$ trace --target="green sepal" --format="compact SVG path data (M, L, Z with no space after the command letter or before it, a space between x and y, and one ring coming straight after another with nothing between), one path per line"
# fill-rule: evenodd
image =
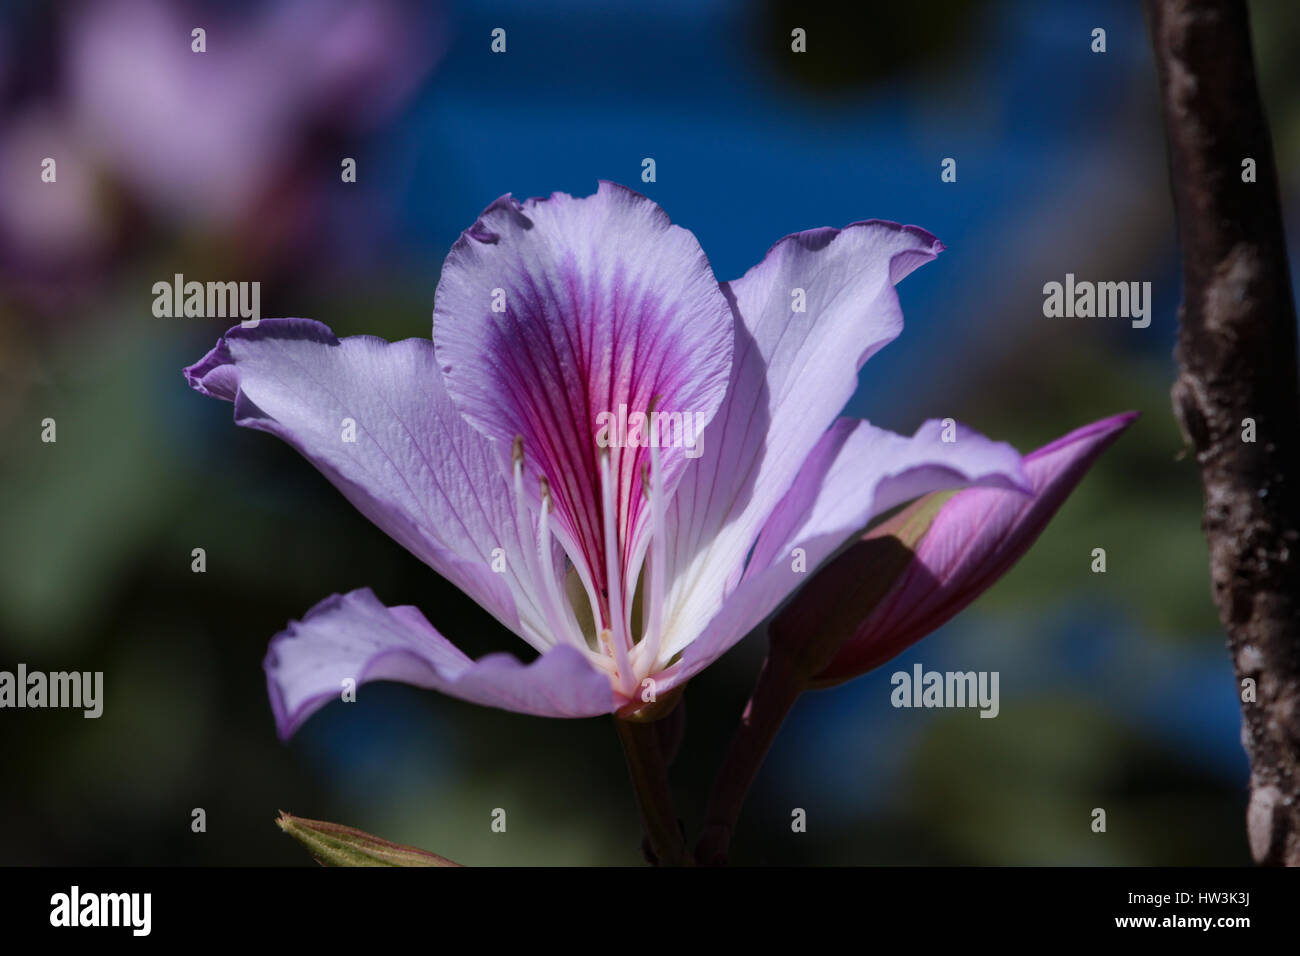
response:
M338 824L296 817L282 811L276 822L281 829L302 844L322 866L383 867L453 867L461 865L436 854L420 849L390 842L357 829Z

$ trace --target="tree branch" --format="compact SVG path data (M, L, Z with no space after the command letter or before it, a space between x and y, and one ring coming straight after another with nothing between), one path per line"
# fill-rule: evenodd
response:
M1203 526L1209 544L1212 587L1243 696L1243 741L1252 763L1247 828L1252 855L1259 863L1300 865L1300 559L1300 403L1297 396L1296 325L1271 141L1256 85L1247 11L1243 0L1146 0L1162 99L1183 269L1183 289L1173 406L1187 440L1196 448L1205 498ZM1243 181L1243 160L1254 160L1257 181Z

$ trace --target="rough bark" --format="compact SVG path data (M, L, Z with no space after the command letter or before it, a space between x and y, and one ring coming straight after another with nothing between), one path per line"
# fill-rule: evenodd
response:
M1146 0L1159 80L1183 268L1183 288L1173 405L1187 441L1194 447L1204 490L1203 526L1209 545L1212 590L1228 640L1243 699L1243 740L1251 766L1247 829L1251 853L1259 863L1300 865L1300 516L1300 402L1297 397L1296 324L1271 140L1256 84L1245 0ZM1256 182L1243 182L1243 159L1256 161ZM1255 422L1255 442L1244 440L1247 418Z

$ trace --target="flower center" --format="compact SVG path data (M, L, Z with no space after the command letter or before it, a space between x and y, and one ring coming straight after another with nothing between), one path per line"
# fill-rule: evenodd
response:
M628 542L619 540L617 482L613 476L609 452L602 448L599 458L600 500L607 591L597 589L592 570L583 559L578 561L565 543L564 551L583 588L588 608L577 608L580 596L560 592L551 522L554 506L549 479L540 476L541 509L538 519L536 551L526 549L527 575L541 593L532 595L549 631L547 644L567 643L583 652L591 663L608 673L615 689L630 698L642 680L659 669L658 656L663 644L663 609L666 584L665 497L663 492L660 448L650 446L650 468L642 467L639 484L650 506L651 535L640 566L630 568L627 576L621 571ZM512 467L518 527L528 528L523 471L523 439L517 436L512 449ZM632 626L633 592L626 586L629 581L642 582L639 637ZM579 621L589 610L593 633L590 641Z

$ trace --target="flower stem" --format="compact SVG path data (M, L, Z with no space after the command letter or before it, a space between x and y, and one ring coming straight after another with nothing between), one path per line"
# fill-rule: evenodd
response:
M789 655L774 644L769 653L714 784L707 809L704 829L695 851L696 862L702 865L724 865L727 860L731 838L746 796L782 723L796 700L806 687L806 681L800 677Z
M622 743L630 777L634 788L645 834L647 856L656 866L681 866L690 864L680 823L674 807L667 775L667 767L656 723L624 719L616 716L614 722Z

